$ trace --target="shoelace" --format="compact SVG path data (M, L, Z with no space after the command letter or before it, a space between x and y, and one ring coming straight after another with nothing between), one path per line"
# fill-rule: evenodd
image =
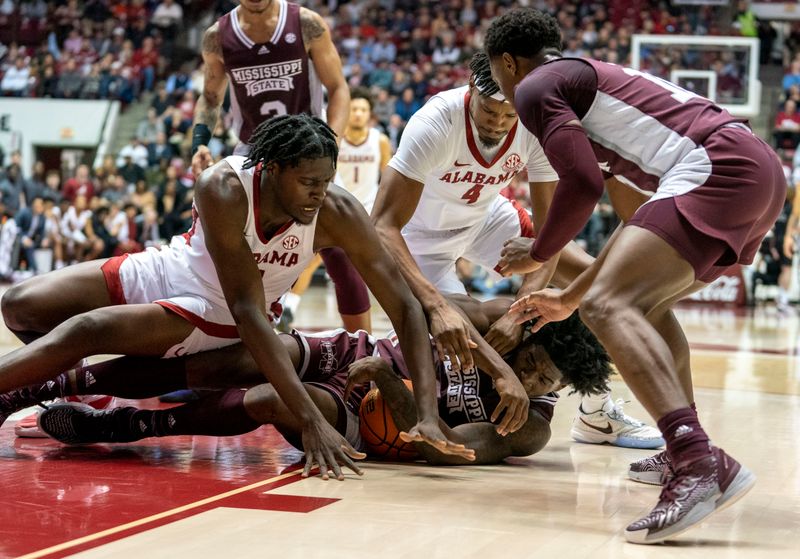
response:
M644 423L628 416L624 412L624 404L631 402L620 398L619 398L614 402L614 406L608 415L614 419L620 421L627 423L636 427L640 427L644 426Z

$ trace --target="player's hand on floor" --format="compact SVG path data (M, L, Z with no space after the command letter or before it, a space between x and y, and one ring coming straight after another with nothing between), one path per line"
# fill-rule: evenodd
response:
M461 314L447 304L429 312L431 336L432 334L441 361L450 358L452 370L467 370L474 367L471 349L478 346L469 337L469 325Z
M508 276L515 273L520 274L525 274L536 271L544 264L536 261L530 256L530 252L534 239L523 237L509 239L505 242L504 247L501 251L501 257L497 266L500 272L504 276Z
M509 313L517 323L522 323L532 319L537 319L531 331L536 333L545 325L550 322L557 322L568 318L578 306L567 301L563 291L548 288L528 295L520 299L511 305Z
M494 424L502 415L502 419L496 427L496 432L503 436L516 431L522 427L527 419L530 400L522 384L516 376L506 376L495 379L495 388L500 396L500 401L493 412L490 419Z
M192 172L196 180L203 171L213 163L213 158L208 147L203 145L201 145L192 157L191 162L191 166Z
M444 454L459 456L470 461L475 461L475 451L466 447L465 445L451 441L443 433L437 422L420 422L407 432L400 432L400 438L405 442L417 442L426 443L432 446Z
M522 339L524 330L523 325L517 324L512 316L505 314L494 323L491 326L488 331L484 336L485 341L501 356L506 354L518 346Z
M345 389L344 397L344 401L347 401L353 389L357 386L370 382L375 379L375 375L382 369L387 370L391 373L391 369L385 361L379 357L373 356L369 356L358 360L350 364L348 368L348 377Z
M323 420L316 420L307 423L302 432L302 440L306 461L302 476L308 477L315 462L319 467L319 473L323 480L329 480L331 470L335 478L339 480L345 480L341 468L340 463L359 475L363 475L363 471L352 461L366 458L366 454L356 451L333 427Z

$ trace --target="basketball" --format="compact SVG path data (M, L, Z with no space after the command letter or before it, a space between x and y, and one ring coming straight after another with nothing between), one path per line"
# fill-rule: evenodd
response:
M392 461L410 461L416 459L419 455L413 443L405 443L399 436L399 431L394 422L388 407L385 403L378 389L374 387L363 399L360 408L360 432L366 446L368 455L373 458ZM408 389L412 390L412 383L408 380L403 380Z

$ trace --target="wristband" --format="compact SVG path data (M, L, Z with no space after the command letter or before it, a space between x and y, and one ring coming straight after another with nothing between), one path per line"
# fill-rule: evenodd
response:
M191 154L194 155L201 145L206 146L211 138L211 132L206 124L196 124L193 129Z

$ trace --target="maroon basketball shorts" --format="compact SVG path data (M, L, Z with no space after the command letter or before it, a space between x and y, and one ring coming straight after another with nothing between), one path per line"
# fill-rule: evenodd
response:
M686 185L696 180L698 184L685 193L658 199L661 186L652 200L639 208L627 225L635 225L651 231L661 237L692 265L696 279L709 283L718 277L733 264L751 264L762 240L774 224L783 207L787 187L781 163L771 147L744 127L726 126L715 131L703 143L707 159L696 163L696 172L690 167L680 170L679 180ZM668 173L662 180L662 185L672 179Z
M292 331L291 335L296 339L301 351L301 363L298 373L302 382L319 388L331 394L337 406L338 414L336 428L357 450L361 450L363 445L359 430L359 410L362 400L368 391L369 385L356 386L345 403L344 396L347 382L349 365L361 358L372 356L375 352L376 339L363 331L349 333L342 329L317 333L304 333Z

